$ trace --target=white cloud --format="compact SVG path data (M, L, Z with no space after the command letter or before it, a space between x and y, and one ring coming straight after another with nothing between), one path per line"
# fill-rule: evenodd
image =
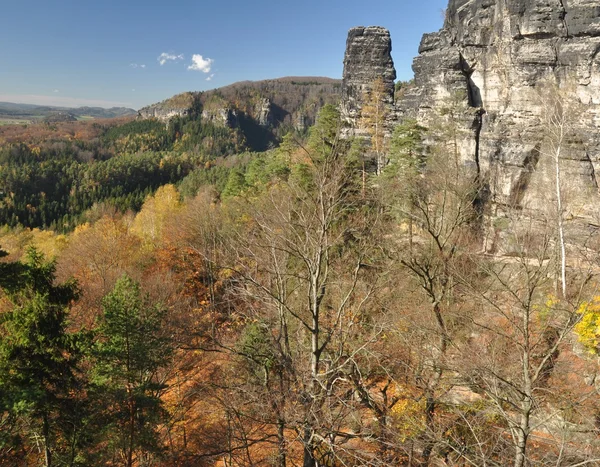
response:
M206 81L211 81L215 75L214 73L210 75L206 78Z
M181 54L178 55L166 53L162 53L157 59L161 66L165 65L168 61L176 61L183 60L185 55Z
M188 70L200 71L205 73L209 73L213 64L214 60L210 58L203 58L203 56L195 53L192 57L192 64L188 66Z
M140 68L144 69L145 67L146 69L146 65L144 64L131 63L130 66L130 67L135 69Z
M144 64L140 65L140 67L144 69L145 67L146 69L146 65Z

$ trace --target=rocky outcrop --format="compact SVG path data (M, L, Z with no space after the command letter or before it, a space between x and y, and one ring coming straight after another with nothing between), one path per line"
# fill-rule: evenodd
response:
M497 209L510 205L536 210L543 209L549 200L548 191L540 189L548 179L552 163L546 138L548 130L542 117L549 103L543 96L552 87L568 99L575 98L581 105L571 105L573 125L563 147L561 164L564 180L580 194L577 201L577 216L591 219L596 216L598 197L597 172L600 168L600 13L600 4L593 0L450 0L445 25L441 31L424 36L414 63L415 85L399 104L402 114L415 116L426 125L439 117L438 110L452 100L462 99L464 105L471 108L472 118L464 124L461 154L465 163L476 163L489 190L491 204Z
M553 165L548 139L549 128L542 117L549 104L545 96L552 88L567 99L570 115L560 161L566 196L571 198L566 218L578 220L578 228L599 225L600 129L600 3L596 0L450 0L443 28L438 32L424 35L413 64L414 84L405 89L392 112L395 124L407 117L417 118L423 126L434 127L441 123L441 109L455 107L453 123L457 127L459 152L463 163L475 168L485 188L488 218L502 217L508 206L539 213L554 204L551 185ZM391 46L387 30L373 27L350 29L345 60L342 111L347 120L356 127L364 91L374 77L381 76L390 87L395 74L389 53Z
M173 118L178 117L185 117L188 113L188 108L172 109L168 109L152 107L146 107L138 111L138 117L145 119L156 119L162 121L166 123Z
M360 133L360 123L361 109L365 100L371 92L376 81L380 79L383 86L382 98L389 107L388 115L391 115L394 101L394 84L396 77L396 73L391 55L392 47L390 34L387 29L376 26L356 27L349 31L346 47L342 86L342 101L341 108L342 116L354 133Z
M49 124L53 123L72 122L76 122L77 120L76 116L70 113L66 112L55 112L43 118L44 123L49 123Z
M166 122L175 117L183 117L187 115L192 105L197 94L191 92L187 92L172 97L163 101L143 108L138 111L138 118L149 119L151 118Z
M211 91L204 92L200 97L203 102L208 102L216 95L223 99L229 107L237 111L238 115L251 119L260 127L277 131L280 128L294 128L301 131L314 124L317 115L322 106L329 103L338 103L340 99L341 84L339 80L319 77L290 77L253 82L249 81L237 83Z
M202 120L206 122L208 121L217 126L221 126L231 128L236 128L238 125L238 115L236 110L228 107L224 106L214 109L207 109L205 108L202 112Z
M267 127L272 123L272 117L271 102L269 98L261 98L258 103L254 112L256 120L260 126Z

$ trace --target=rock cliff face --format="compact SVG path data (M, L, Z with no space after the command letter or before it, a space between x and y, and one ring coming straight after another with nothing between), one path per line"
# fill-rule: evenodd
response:
M246 81L203 92L188 92L177 95L159 103L141 109L138 114L139 118L152 118L160 120L166 124L173 118L189 116L194 121L195 128L208 129L209 124L221 134L229 133L237 148L242 148L254 151L263 151L281 141L282 137L293 129L305 131L314 124L321 108L327 104L339 105L342 81L323 77L287 77L277 79L258 81Z
M418 56L414 61L415 84L398 104L400 115L415 116L427 126L440 116L437 109L459 99L470 111L466 112L462 130L461 153L465 163L476 164L483 180L488 186L493 214L506 205L536 210L543 209L551 197L546 190L540 189L551 177L552 162L546 141L549 128L543 124L543 115L549 104L544 94L555 87L567 98L575 96L580 105L571 105L573 112L560 162L566 184L578 191L577 211L566 214L590 220L597 216L598 180L600 164L600 4L597 0L450 0L444 27L441 31L423 36Z
M424 35L413 64L414 83L405 90L392 109L392 125L408 117L416 118L425 126L434 127L442 121L440 109L451 106L460 111L453 123L459 128L458 147L463 163L475 168L486 189L488 219L502 217L508 205L532 212L547 211L554 203L552 186L554 165L548 140L549 128L542 117L549 106L547 95L558 88L557 95L566 97L570 113L560 158L565 197L571 198L565 216L576 229L590 229L600 224L598 208L600 171L600 2L596 0L450 0L444 26L439 32ZM371 27L350 29L345 60L342 111L348 122L356 126L365 88L379 75L391 89L395 74L390 56L391 44L387 30Z
M182 117L186 116L194 101L195 93L187 92L172 97L161 102L143 108L138 111L138 117L147 119L152 118L162 121L166 123L172 118L177 117Z
M138 117L145 119L156 119L162 121L166 123L171 119L175 117L182 117L186 116L188 112L188 108L164 108L150 107L146 107L139 110L138 113Z
M269 98L261 98L256 106L254 113L256 120L260 126L267 127L272 123L272 115L271 102Z

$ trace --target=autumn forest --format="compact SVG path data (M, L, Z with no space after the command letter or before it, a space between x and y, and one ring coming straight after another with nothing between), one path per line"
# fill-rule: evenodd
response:
M600 310L595 259L579 250L562 282L555 214L529 223L516 207L493 229L487 223L484 188L475 170L459 161L460 128L455 124L461 101L450 101L429 129L408 118L387 137L379 133L379 99L367 96L361 123L367 137L345 138L338 107L325 104L310 131L288 131L271 150L253 153L243 128L231 129L202 121L200 109L172 121L117 119L1 128L0 160L1 286L0 397L0 466L305 466L555 466L594 465L600 458L597 434L600 404L591 376L598 363ZM488 253L489 231L500 232L513 253L501 257Z

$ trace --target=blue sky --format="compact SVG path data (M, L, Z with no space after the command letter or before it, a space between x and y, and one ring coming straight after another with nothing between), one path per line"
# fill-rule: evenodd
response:
M255 80L288 76L325 76L341 78L347 30L354 26L380 25L388 28L392 33L394 59L400 80L412 77L411 65L423 33L435 31L441 27L447 0L268 0L100 0L3 0L0 19L0 101L76 106L84 105L141 107L185 91L210 89L243 80Z

